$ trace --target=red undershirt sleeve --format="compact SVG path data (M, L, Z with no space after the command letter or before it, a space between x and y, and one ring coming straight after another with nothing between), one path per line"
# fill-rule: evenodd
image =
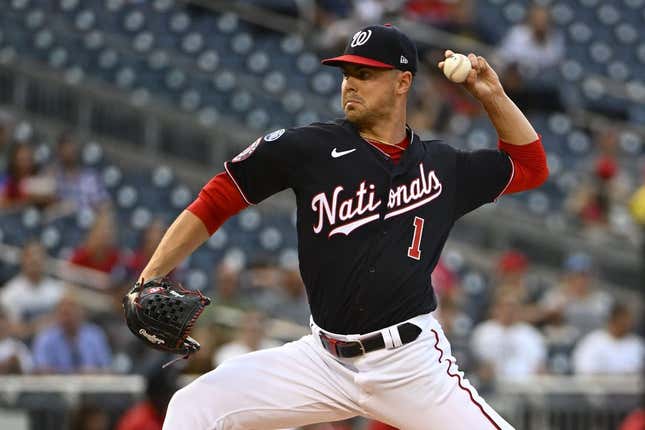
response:
M226 172L221 172L215 176L203 187L198 196L186 209L198 217L204 224L211 235L229 218L248 206L248 205L230 177Z
M527 145L515 145L504 142L500 140L498 145L500 150L508 154L513 165L513 170L511 179L502 194L509 194L524 191L535 188L543 184L546 180L549 174L546 156L541 140L541 135L537 140Z

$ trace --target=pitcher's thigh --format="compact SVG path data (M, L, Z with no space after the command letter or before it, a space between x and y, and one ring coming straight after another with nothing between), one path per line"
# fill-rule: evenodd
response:
M412 430L513 430L512 426L508 423L481 397L459 369L455 359L452 355L450 345L438 323L432 321L432 325L409 347L393 353L391 368L380 377L374 378L378 389L368 402L370 415L401 429ZM398 375L398 380L392 375Z
M301 426L312 423L339 420L354 416L358 413L344 395L343 382L329 372L324 363L311 351L306 343L301 340L280 347L252 353L229 360L214 370L200 377L176 393L170 401L163 430L267 430Z
M404 426L401 428L432 430L441 430L445 429L456 430L514 430L514 427L503 418L482 398L478 395L475 389L465 380L460 380L458 384L442 402L419 413L417 420L408 427Z

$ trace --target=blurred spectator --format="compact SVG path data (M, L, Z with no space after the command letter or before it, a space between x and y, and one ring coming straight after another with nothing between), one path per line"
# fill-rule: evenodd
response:
M326 15L328 20L336 20L342 18L347 18L350 14L352 10L351 4L345 0L316 0L317 7L320 13Z
M36 371L42 373L84 373L101 372L107 370L111 363L111 352L103 329L98 326L86 321L83 310L80 305L72 295L67 295L62 298L57 307L55 324L39 333L34 341L33 352Z
M475 357L479 362L479 374L483 382L498 378L518 379L535 374L543 370L547 352L544 340L539 331L530 325L519 320L518 301L512 297L498 296L493 306L491 314L492 318L479 324L473 332L471 342L472 350Z
M528 259L523 253L517 250L508 250L501 254L496 263L495 273L497 286L496 290L498 294L511 295L515 296L520 302L524 302L527 288L526 283L526 275L528 268Z
M320 1L316 17L316 23L320 30L315 44L322 50L335 55L344 49L346 42L357 29L367 25L383 23L385 15L391 15L399 10L400 0L356 0L349 2L324 0Z
M259 253L240 274L240 284L241 294L248 296L254 296L255 302L261 304L265 296L275 294L274 291L280 289L283 279L283 274L280 268L275 264L273 256Z
M38 174L38 169L34 157L33 149L27 144L15 144L9 149L6 174L0 185L0 209L16 209L28 205L35 205L43 207L55 201L55 184L51 179Z
M213 277L216 302L222 304L236 304L239 298L238 295L239 280L242 267L240 263L233 258L228 257L224 257L220 263L215 267Z
M72 430L110 430L109 421L109 416L106 410L97 405L84 403L77 409L72 418L69 429Z
M614 168L610 166L610 162L605 160L598 164L593 176L588 180L583 182L572 194L568 199L566 203L566 208L576 220L580 221L581 225L589 232L593 234L595 229L603 233L607 229L611 205L610 204L610 191L608 185L608 180L612 178Z
M97 215L93 225L89 231L83 244L79 247L75 249L70 259L70 263L110 274L118 267L121 259L120 252L117 246L117 242L118 236L113 213L108 209L102 209Z
M643 361L645 357L645 344L641 338L633 333L633 317L631 311L625 304L616 303L612 308L606 327L590 333L580 340L573 353L573 365L576 374L638 374L644 370Z
M6 284L0 291L0 303L13 324L22 325L20 329L22 335L28 336L38 326L37 317L41 317L52 311L60 299L64 291L64 287L61 282L45 275L46 253L44 248L37 240L26 243L22 250L20 272ZM31 329L27 325L34 325Z
M440 259L433 271L431 275L432 286L433 286L435 292L439 298L448 297L455 298L458 294L458 279L456 274L444 263L443 259Z
M558 65L564 56L564 37L552 27L548 7L533 4L528 13L527 23L513 26L502 41L498 49L498 55L508 64L517 64L523 77L534 77L539 72Z
M530 8L526 24L518 25L512 27L502 41L497 50L497 56L502 59L505 65L500 71L501 79L508 94L523 110L544 110L553 111L562 110L563 106L556 78L546 73L559 65L564 55L564 39L562 35L552 28L548 9L543 6L535 5Z
M250 311L245 314L242 319L236 340L222 345L213 358L215 368L226 360L233 358L237 356L258 350L279 346L279 344L265 337L265 327L266 323L265 318L261 313L254 311Z
M546 323L569 326L576 330L577 338L601 327L605 324L612 300L608 293L595 289L592 284L592 262L591 257L583 253L576 253L569 255L564 264L564 274L560 285L548 292L541 302L542 312L542 320Z
M482 24L481 20L476 19L475 7L475 0L407 0L405 7L405 13L408 18L430 24L443 30L484 43L490 44L494 42L494 35Z
M126 264L129 279L135 279L143 270L150 259L165 232L166 228L165 224L161 220L157 219L151 222L143 232L139 241L138 248L128 260Z
M625 172L621 172L617 158L617 153L619 138L617 130L612 127L603 127L594 133L594 140L597 151L585 164L587 168L587 176L568 198L566 204L567 211L580 222L588 235L601 238L610 231L620 233L624 228L620 225L612 222L612 215L618 207L623 207L627 204L629 191L631 182Z
M100 177L94 169L82 166L80 162L78 142L71 132L65 131L58 138L56 150L56 159L47 172L55 180L57 196L62 205L61 210L65 213L71 213L82 210L94 210L101 205L109 202L109 196Z
M443 0L407 0L405 7L405 13L409 18L425 22L436 25L441 25L447 22L451 22L453 18L456 2Z
M270 315L276 317L288 320L306 326L309 324L310 310L309 305L304 285L297 267L281 267L282 276L278 298L274 306L270 311Z
M645 429L645 407L641 406L641 407L635 410L628 415L621 424L619 430L641 430Z
M11 337L9 329L9 322L6 315L0 309L0 374L22 374L31 372L33 368L33 362L28 347L23 343L17 339Z
M163 371L159 370L149 375L146 379L146 383L145 400L135 405L123 415L116 426L116 430L161 430L169 401L178 387L176 379L176 373L172 371Z
M502 253L497 261L495 270L496 284L496 294L500 295L513 296L518 302L521 308L520 314L520 318L524 321L531 324L539 323L542 315L539 302L544 292L544 286L538 279L529 279L528 275L529 271L529 260L523 252L515 249L511 249Z
M308 325L310 313L309 307L303 284L297 266L297 262L286 264L276 264L272 255L258 255L239 276L238 303L249 308L258 310L266 315L290 320L304 325Z

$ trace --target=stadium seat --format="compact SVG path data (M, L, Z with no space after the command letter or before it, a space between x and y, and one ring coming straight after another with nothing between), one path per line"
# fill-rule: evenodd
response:
M217 52L211 49L212 50L207 50L201 53L198 58L197 61L198 66L203 72L210 73L214 72L217 68L219 64L219 56Z

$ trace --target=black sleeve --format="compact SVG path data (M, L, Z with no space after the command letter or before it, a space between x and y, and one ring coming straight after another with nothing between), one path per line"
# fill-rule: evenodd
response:
M281 129L268 134L258 139L233 159L225 163L225 168L246 200L250 204L256 204L274 194L291 187L291 167L294 163L292 161L296 155L298 143L295 134L290 130Z
M455 220L486 203L494 201L503 191L511 179L513 167L508 155L498 150L480 150L472 152L457 151L456 168L456 197Z

